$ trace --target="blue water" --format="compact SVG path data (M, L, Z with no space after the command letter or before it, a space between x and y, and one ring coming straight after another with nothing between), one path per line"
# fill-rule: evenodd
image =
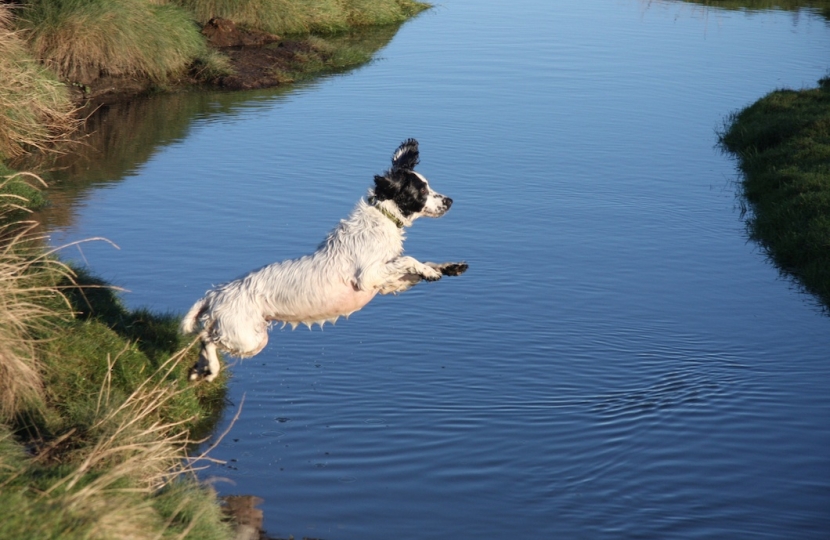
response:
M129 290L124 297L129 306L182 313L209 287L273 261L308 253L357 202L403 138L421 141L421 172L456 203L445 218L418 221L408 234L407 253L425 261L467 260L471 268L465 276L424 284L398 297L380 297L362 311L323 330L275 330L263 354L231 366L230 405L219 431L224 431L244 399L239 418L211 455L226 462L201 473L222 493L262 496L266 529L273 535L334 539L631 538L830 538L830 319L746 238L734 161L716 148L716 133L728 115L776 88L813 86L830 68L830 25L814 11L729 11L670 1L524 0L509 2L447 0L403 26L372 64L286 92L227 95L202 95L177 136L161 137L122 174L96 173L96 183L73 198L70 215L52 226L54 244L103 235L121 248L91 242L66 254L87 262L95 273ZM155 100L168 109L180 96Z

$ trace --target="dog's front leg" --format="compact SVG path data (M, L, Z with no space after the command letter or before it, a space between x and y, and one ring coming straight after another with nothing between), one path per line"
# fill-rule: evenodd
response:
M423 280L436 281L442 277L440 270L426 265L409 256L395 258L382 266L374 268L371 277L364 273L362 282L363 286L369 285L369 287L383 294L403 292Z
M410 256L404 256L391 260L386 266L385 270L387 275L393 279L400 279L405 276L409 276L410 282L413 277L429 281L438 281L443 275L440 269L434 266L423 263Z
M405 256L394 259L384 266L379 274L375 287L381 294L399 293L407 290L422 280L436 281L443 276L459 276L468 269L467 263L461 262L434 263L430 262L422 263L411 257Z

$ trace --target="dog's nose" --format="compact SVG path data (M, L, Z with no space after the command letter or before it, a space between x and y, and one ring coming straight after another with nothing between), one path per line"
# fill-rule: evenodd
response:
M450 208L453 202L452 198L446 197L444 199L444 206L445 204L447 211Z

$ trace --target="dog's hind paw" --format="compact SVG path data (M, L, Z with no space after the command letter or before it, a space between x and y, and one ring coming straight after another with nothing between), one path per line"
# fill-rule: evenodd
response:
M212 374L209 368L201 368L198 364L193 367L189 370L188 380L192 382L203 380L209 382L215 379L216 376Z

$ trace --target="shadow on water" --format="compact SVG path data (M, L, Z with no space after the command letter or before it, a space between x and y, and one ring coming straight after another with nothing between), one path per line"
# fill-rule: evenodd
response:
M259 90L243 91L225 91L209 90L145 96L90 108L82 129L64 153L16 164L21 169L49 171L44 175L50 187L48 192L49 206L38 212L37 218L44 227L52 230L72 226L75 207L92 189L119 182L137 170L164 146L186 139L195 122L209 122L215 119L230 118L250 109L269 105L292 94L314 86L323 78L351 72L367 64L363 62L346 68L332 69L299 83ZM390 25L363 29L325 38L329 44L365 54L370 59L390 42L401 25Z

